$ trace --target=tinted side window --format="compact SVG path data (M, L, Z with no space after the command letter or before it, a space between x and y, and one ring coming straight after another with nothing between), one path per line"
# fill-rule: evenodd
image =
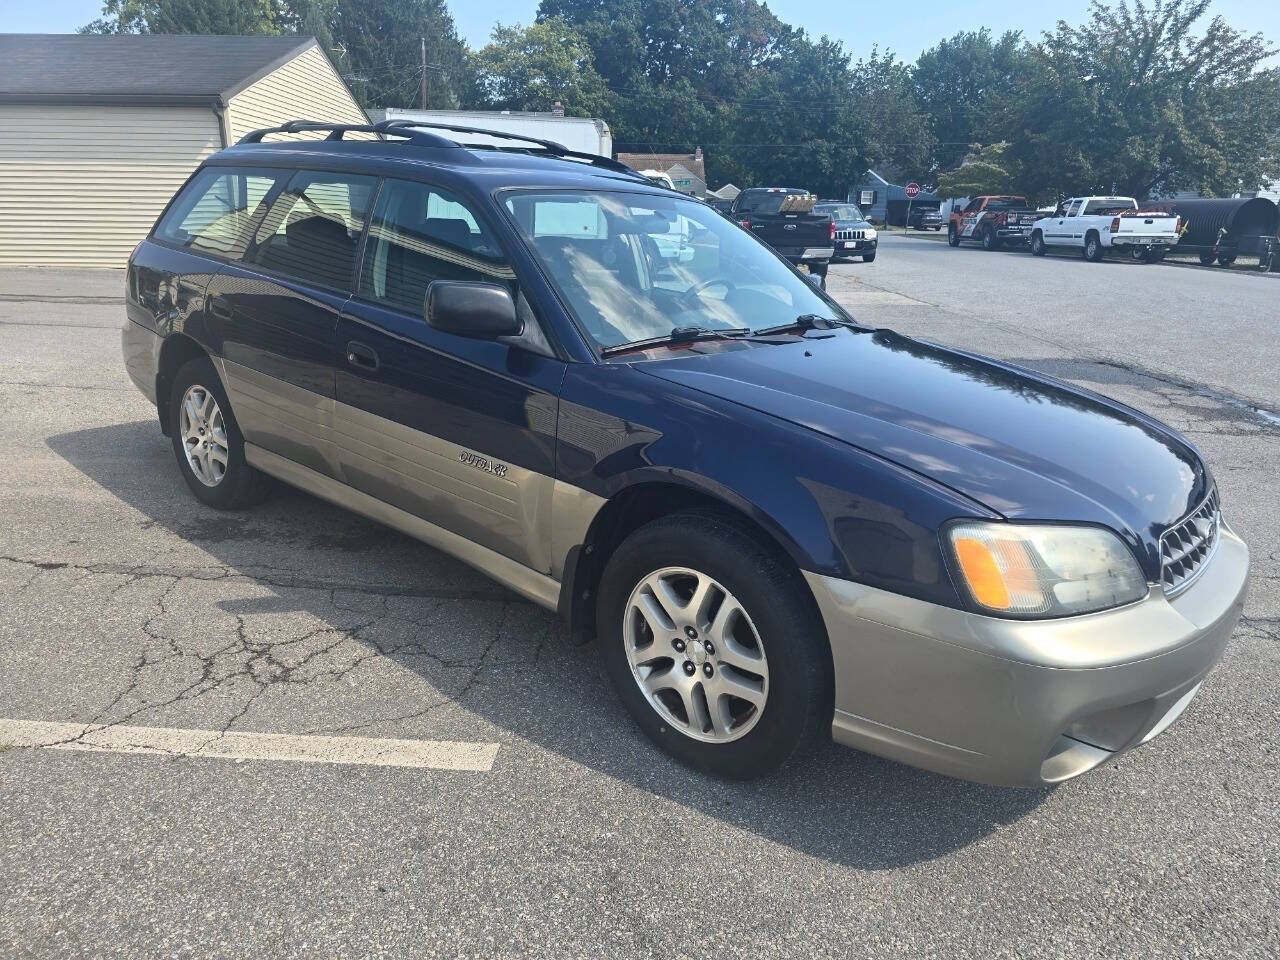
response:
M358 243L376 183L374 177L309 171L296 172L257 226L248 262L291 278L342 291L351 289Z
M168 210L155 232L157 238L196 251L238 260L244 255L253 227L265 211L265 203L276 185L279 176L272 172L212 167L204 170L192 180L172 207Z
M514 273L507 264L500 246L467 206L448 191L425 184L391 179L384 181L370 225L360 284L361 296L421 315L427 287L433 280L514 281Z

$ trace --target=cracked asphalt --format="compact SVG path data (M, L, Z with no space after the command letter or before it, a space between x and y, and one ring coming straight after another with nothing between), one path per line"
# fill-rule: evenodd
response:
M430 548L297 492L283 490L252 512L220 516L189 497L149 408L119 363L120 276L0 270L0 718L203 730L494 742L500 747L489 772L0 748L0 956L7 957L1072 957L1274 957L1280 954L1280 686L1280 417L1280 283L1268 277L999 254L889 236L876 263L835 267L830 286L863 320L1018 362L1119 398L1170 422L1196 441L1215 470L1228 519L1252 547L1254 565L1246 616L1223 661L1179 724L1153 742L1053 791L1012 791L959 782L835 747L769 781L735 785L698 777L656 753L622 715L590 650L569 646L552 617Z

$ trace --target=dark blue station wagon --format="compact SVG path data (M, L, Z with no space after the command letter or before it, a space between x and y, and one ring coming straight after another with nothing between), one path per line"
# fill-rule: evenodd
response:
M622 700L651 739L698 769L736 778L764 773L825 738L947 774L1000 784L1041 785L1071 778L1160 733L1182 713L1223 651L1243 606L1249 551L1222 519L1214 480L1195 447L1169 428L1122 404L1009 365L860 324L771 250L704 204L652 185L619 163L509 136L512 148L468 146L401 120L368 128L295 124L256 133L209 159L180 191L130 259L123 347L129 375L154 403L191 493L215 509L244 509L280 480L404 531L461 559L567 620L579 641L594 640ZM327 139L262 142L265 136L320 128Z

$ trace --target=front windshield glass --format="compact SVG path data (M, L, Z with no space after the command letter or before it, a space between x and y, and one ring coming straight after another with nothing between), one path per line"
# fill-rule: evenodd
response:
M671 335L674 328L693 327L707 330L762 329L788 324L804 314L846 320L848 316L747 232L704 204L678 197L606 192L521 192L507 195L504 203L582 329L601 348Z
M834 219L840 221L858 221L864 219L861 211L856 205L850 204L842 205L820 205L815 208L815 212L828 214Z

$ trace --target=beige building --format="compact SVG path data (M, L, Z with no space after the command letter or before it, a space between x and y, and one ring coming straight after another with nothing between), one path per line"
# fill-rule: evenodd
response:
M254 36L66 35L0 34L0 265L121 267L176 190L203 159L252 130L292 119L365 123L367 118L315 38Z

